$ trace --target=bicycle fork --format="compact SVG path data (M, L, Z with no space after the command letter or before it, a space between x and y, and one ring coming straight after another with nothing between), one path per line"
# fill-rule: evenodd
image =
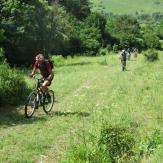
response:
M43 105L44 97L44 93L38 91L36 97L36 104L37 108L42 105Z

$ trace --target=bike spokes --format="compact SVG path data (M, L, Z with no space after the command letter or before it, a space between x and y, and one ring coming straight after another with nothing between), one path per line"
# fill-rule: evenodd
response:
M54 102L54 93L51 89L48 93L49 94L45 94L44 97L44 104L43 108L46 114L47 113L48 113L52 110Z
M27 118L31 118L34 112L36 107L37 107L36 94L37 93L32 92L34 93L31 93L27 100L25 107L25 114Z

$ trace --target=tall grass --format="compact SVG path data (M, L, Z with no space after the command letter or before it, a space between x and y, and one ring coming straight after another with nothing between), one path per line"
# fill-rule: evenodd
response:
M98 90L101 95L97 99L101 102L94 107L94 111L92 115L92 120L85 121L84 126L84 137L81 130L79 131L78 138L72 141L71 142L72 146L69 151L67 157L63 162L69 161L72 162L79 160L79 162L141 162L141 160L146 161L157 159L162 160L162 156L159 155L163 148L163 134L162 121L157 119L162 119L162 90L160 83L162 79L161 61L154 63L145 62L142 56L138 60L134 59L127 63L128 70L125 74L119 73L115 74L113 68L112 71L107 78L103 72L103 85L98 77L95 86L102 88ZM102 89L106 87L109 89ZM163 59L161 55L161 60Z
M21 105L19 115L14 114L12 118L8 118L8 114L0 114L0 141L0 151L0 162L78 162L114 162L112 161L149 162L155 160L162 162L163 158L161 153L163 148L162 140L163 126L163 117L162 104L163 98L162 94L163 90L162 83L163 79L162 64L163 59L161 51L157 62L145 62L141 53L137 58L131 57L131 61L127 61L127 71L122 73L120 61L117 55L111 55L107 56L107 64L101 64L104 60L106 56L92 57L82 57L68 58L68 62L54 68L55 74L54 80L51 87L55 92L56 101L51 115L45 115L41 108L38 109L31 120L24 119L24 111ZM30 79L26 76L27 85L32 85Z

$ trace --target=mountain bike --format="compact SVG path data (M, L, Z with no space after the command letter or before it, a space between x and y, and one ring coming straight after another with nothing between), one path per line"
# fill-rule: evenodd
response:
M48 92L43 92L41 88L41 84L43 83L44 79L40 78L42 79L35 78L37 81L35 89L31 92L27 98L25 105L25 115L27 118L31 118L37 108L38 109L40 106L43 107L44 112L47 114L52 110L54 103L54 99L55 99L54 95L54 91L52 90L48 90Z

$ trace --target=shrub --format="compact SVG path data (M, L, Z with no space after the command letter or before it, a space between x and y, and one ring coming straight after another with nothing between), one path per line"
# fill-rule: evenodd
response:
M72 145L71 151L69 151L68 157L69 157L66 161L66 158L63 162L67 163L68 162L78 162L83 163L87 162L94 163L110 163L111 161L111 159L101 150L96 146L96 148L86 148L85 146L81 145L74 145L73 147Z
M117 162L121 160L122 161L126 162L130 161L137 158L135 158L136 154L136 150L135 152L134 149L136 142L134 138L134 134L132 133L131 129L122 127L120 126L108 126L110 127L103 128L101 132L101 136L99 142L99 146L101 146L104 151L105 149L105 151L112 160L113 162Z
M54 66L64 66L65 64L65 60L63 56L61 55L57 55L59 56L54 56L52 57L52 61L54 61Z
M163 143L163 136L161 132L159 132L161 131L156 129L152 134L151 136L147 136L141 141L140 148L141 154L146 155L151 155L149 154L153 153L154 150L160 146L158 145L162 145Z
M160 49L161 48L161 44L157 35L153 32L147 30L144 35L143 38L144 36L144 41L147 47L149 48Z
M3 64L1 65L0 66L0 77L1 75L0 82L0 105L13 105L20 104L22 100L26 99L25 98L26 92L27 94L27 89L26 84L22 76L14 69L10 69L8 65Z
M158 52L152 49L149 50L144 53L144 55L147 61L153 62L154 61L159 59L158 54Z
M108 54L108 50L105 48L106 49L102 48L100 49L98 54L102 56L106 56Z
M114 44L113 47L113 51L114 53L118 53L118 45Z
M112 51L112 47L109 43L106 48L108 51Z
M5 61L5 57L4 52L2 48L0 48L0 63L1 63Z
M78 28L79 34L78 34L81 41L81 45L82 53L87 53L87 55L96 55L96 54L101 46L101 45L100 41L102 36L99 29L95 27L89 27L86 23L84 24L85 23L81 24Z

